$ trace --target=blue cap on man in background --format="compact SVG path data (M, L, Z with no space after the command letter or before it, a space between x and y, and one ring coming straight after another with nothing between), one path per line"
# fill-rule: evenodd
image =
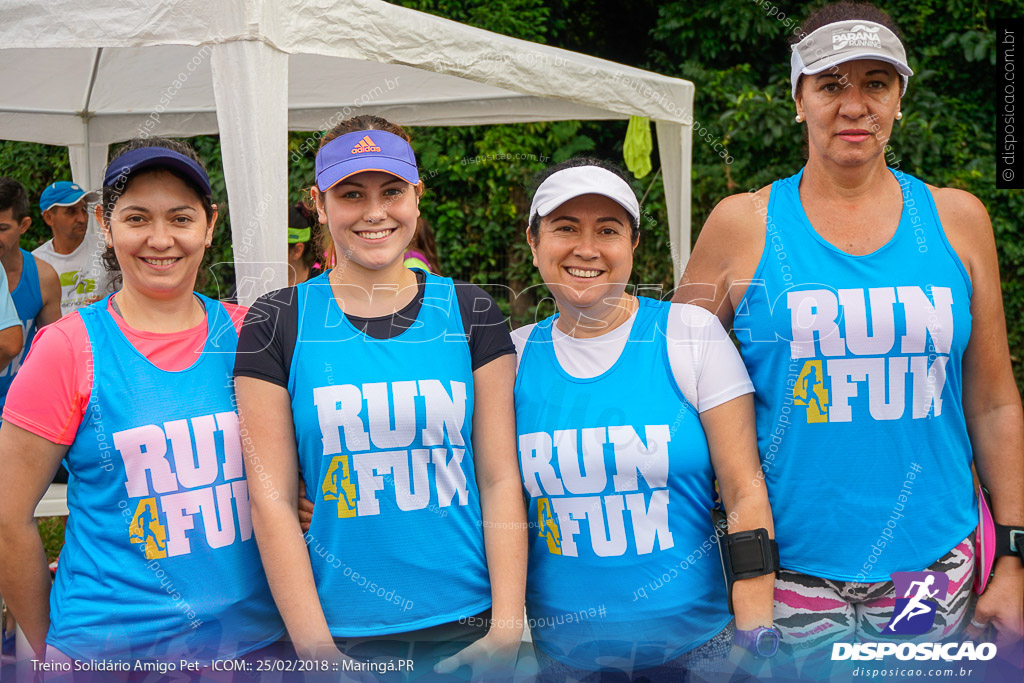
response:
M72 206L85 197L87 202L96 202L100 195L96 192L87 192L78 184L68 181L57 181L46 187L40 196L40 211L45 211L55 206Z

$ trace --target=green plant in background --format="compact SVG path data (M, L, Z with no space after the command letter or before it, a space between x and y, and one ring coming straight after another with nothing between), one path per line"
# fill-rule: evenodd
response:
M59 557L60 551L63 546L65 533L66 521L66 517L43 517L36 520L42 542L48 563L52 563Z
M598 0L404 0L399 4L506 35L565 48L691 80L696 84L694 120L727 150L730 163L695 134L691 178L693 240L715 204L728 195L756 189L794 173L804 164L802 127L793 122L794 109L789 90L789 39L800 21L823 2L765 2L737 0L655 2L648 0L614 6ZM1024 213L1024 192L995 190L994 87L994 18L1022 16L1024 6L1008 0L963 4L949 0L882 0L878 4L892 14L902 29L914 73L891 143L891 163L933 185L958 187L976 194L989 209L998 246L1010 345L1019 386L1024 387L1024 240L1017 222ZM490 290L517 327L554 311L537 275L524 236L531 178L545 166L584 152L621 163L625 121L536 123L458 128L416 128L412 133L427 191L421 209L435 230L444 274L491 286ZM635 255L633 283L657 286L667 294L673 286L665 203L655 144L652 174L632 184L644 201L643 233ZM207 263L215 266L203 293L223 296L233 279L230 221L217 136L200 136L190 140L208 166L221 216ZM70 176L65 148L0 141L0 170L26 184L34 201L47 183ZM289 202L307 199L319 133L289 134ZM27 248L49 237L34 205L33 226L23 243Z
M960 3L947 0L915 0L911 2L877 1L900 25L911 66L916 71L901 107L905 116L895 127L887 161L932 185L955 187L971 192L984 202L991 216L999 255L1010 347L1018 386L1024 387L1024 253L1019 220L1024 208L1024 192L995 190L994 32L991 27L995 17L1020 17L1024 8L1017 2ZM660 7L658 20L652 31L648 66L659 72L689 79L696 83L695 118L716 129L735 161L726 166L717 154L695 140L693 158L693 226L701 225L716 203L729 194L760 188L777 178L790 176L804 164L802 128L793 122L794 109L789 90L789 40L794 28L779 18L779 10L798 22L824 3L764 3L747 0L724 0L695 9L691 2L669 2ZM778 5L776 13L770 17L769 8Z

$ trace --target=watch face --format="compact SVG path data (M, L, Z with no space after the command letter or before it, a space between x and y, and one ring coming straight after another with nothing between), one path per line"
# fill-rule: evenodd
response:
M773 657L779 648L780 638L779 632L773 628L765 628L758 633L756 640L756 650L758 655L762 657Z

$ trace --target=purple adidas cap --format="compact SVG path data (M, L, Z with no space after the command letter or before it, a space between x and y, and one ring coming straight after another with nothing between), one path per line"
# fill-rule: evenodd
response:
M335 139L323 146L316 155L315 170L317 186L321 191L325 191L344 179L354 174L366 171L380 171L396 176L414 185L420 181L414 152L409 144L399 136L381 130L364 130L346 134Z
M130 175L144 168L166 168L177 172L192 180L207 196L212 194L209 178L202 166L186 156L164 147L154 146L132 150L120 155L108 165L103 183L103 187L115 187Z

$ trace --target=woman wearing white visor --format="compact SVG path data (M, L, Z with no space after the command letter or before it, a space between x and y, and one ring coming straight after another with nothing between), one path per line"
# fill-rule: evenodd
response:
M531 523L526 605L543 681L681 680L687 673L714 670L736 644L736 657L773 655L780 637L772 627L772 522L767 497L758 480L751 385L735 348L714 316L698 307L635 296L626 291L639 234L639 207L634 193L617 169L595 159L574 159L547 169L533 199L527 236L538 268L557 305L558 315L514 332L519 361L515 392L519 456ZM716 478L729 517L736 637L710 515Z
M971 471L972 459L982 482L991 492L996 521L1007 526L1024 524L1024 437L1020 399L1011 373L995 246L987 211L975 197L961 190L935 188L898 170L898 152L887 160L885 152L912 71L892 20L872 5L827 5L808 18L792 51L792 84L797 123L806 126L808 158L804 169L761 190L723 200L708 219L688 265L676 300L693 301L717 313L724 326L734 328L756 392L757 430L763 471L773 505L782 566L775 592L775 620L787 644L802 652L829 651L832 641L913 637L938 641L968 625L974 554L971 537L979 518ZM993 626L1004 643L1021 637L1024 572L1020 558L1006 556L996 561L995 574L973 612L972 635ZM915 599L923 578L894 573L934 571L927 597L937 608L917 618L901 617L903 601Z

